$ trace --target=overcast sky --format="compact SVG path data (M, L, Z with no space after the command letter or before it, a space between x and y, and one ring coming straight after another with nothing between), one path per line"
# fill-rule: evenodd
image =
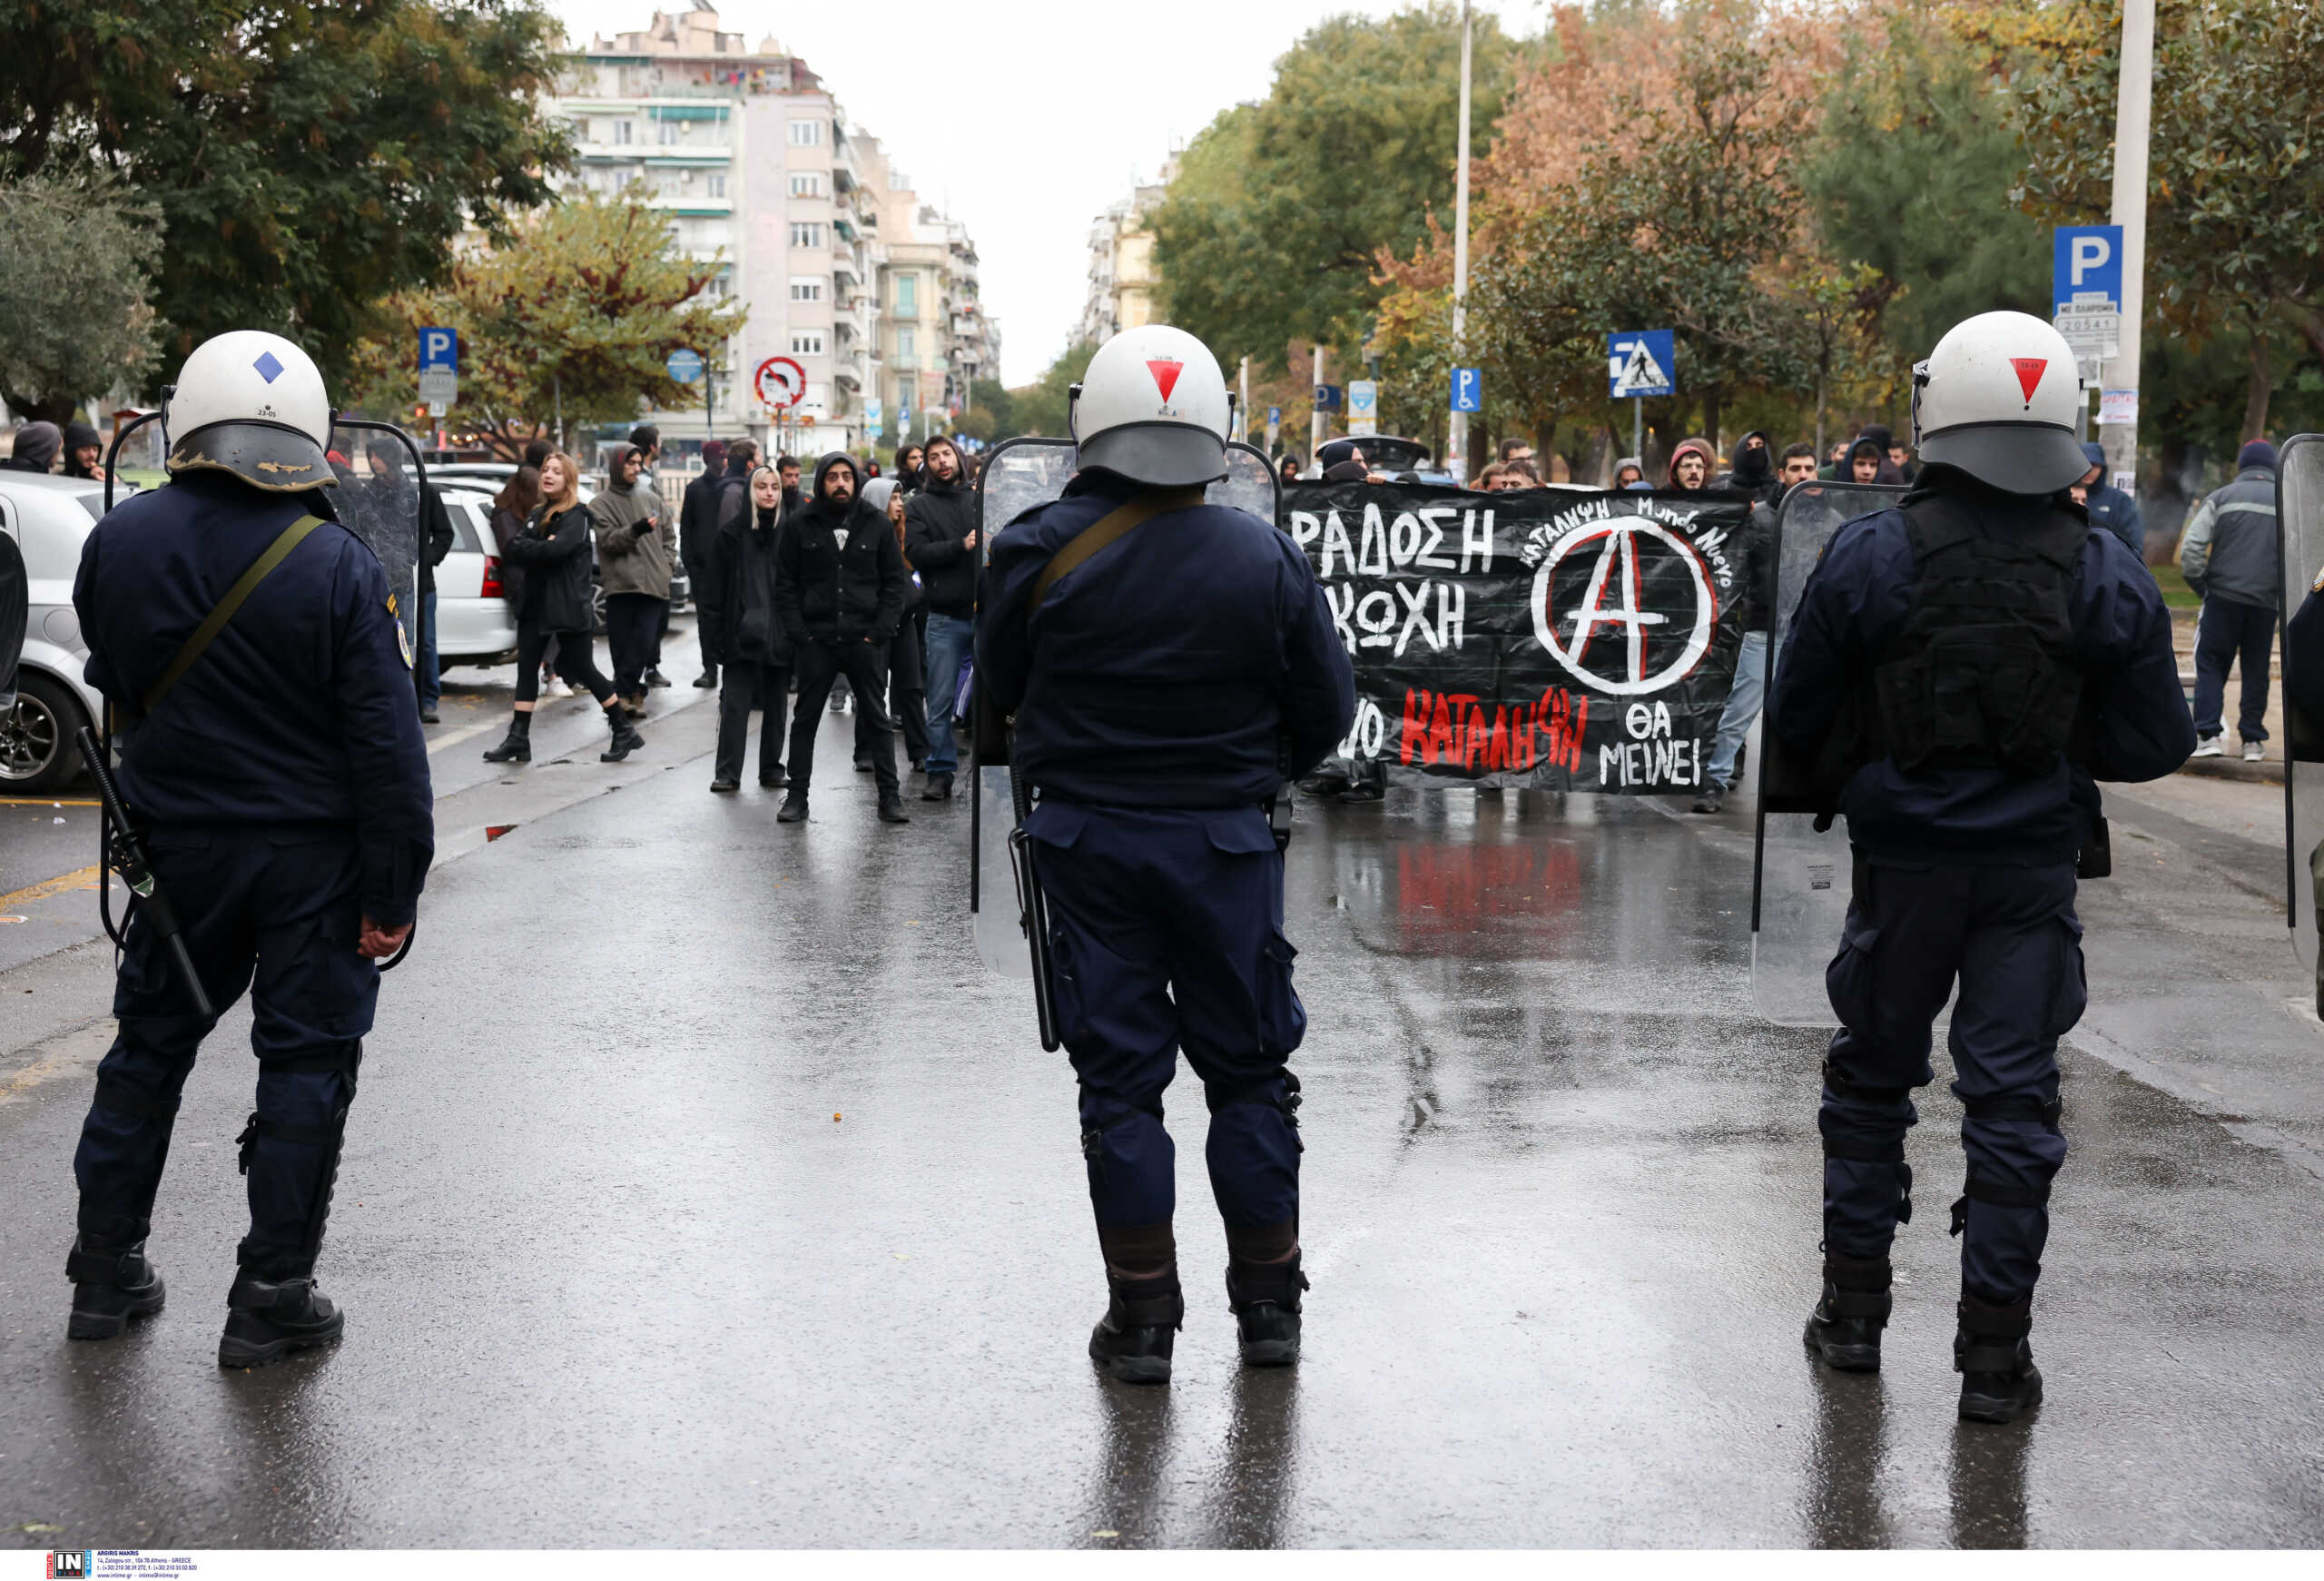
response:
M1394 0L729 0L718 6L724 29L744 33L752 49L769 33L823 77L852 120L880 138L923 198L940 203L969 225L980 249L983 301L1003 329L1005 382L1029 382L1067 342L1085 299L1088 229L1092 218L1232 104L1265 95L1275 59L1320 18L1352 10L1380 15L1402 8ZM648 25L655 0L547 0L576 41ZM1537 32L1543 9L1537 0L1485 0L1511 31Z

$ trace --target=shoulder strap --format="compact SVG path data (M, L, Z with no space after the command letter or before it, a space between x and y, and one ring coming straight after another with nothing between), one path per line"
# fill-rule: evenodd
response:
M1055 583L1107 548L1158 514L1199 504L1205 496L1200 489L1148 493L1122 505L1072 539L1053 556L1037 579L1027 610L1027 619L1040 607Z
M222 598L187 639L155 682L141 696L140 704L143 714L151 715L179 681L187 674L251 594L270 576L311 531L322 525L321 519L312 515L301 515L285 529L233 584Z

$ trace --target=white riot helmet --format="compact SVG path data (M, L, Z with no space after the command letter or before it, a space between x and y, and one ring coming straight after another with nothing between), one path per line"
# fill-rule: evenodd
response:
M1969 318L1945 333L1926 361L1915 365L1913 415L1915 447L1923 462L1952 465L2005 492L2044 496L2066 488L2085 475L2090 465L2076 434L2076 416L2085 399L2073 351L2057 329L2039 318L2015 311L1994 311Z
M226 471L263 490L290 492L338 482L326 456L333 416L320 371L309 355L283 337L263 331L237 330L215 336L196 348L187 359L163 407L162 426L171 444L165 468L172 473L208 469Z
M1201 341L1187 331L1162 324L1123 331L1108 341L1092 357L1081 382L1069 391L1068 427L1078 446L1079 467L1101 469L1140 483L1167 487L1201 485L1226 476L1225 448L1232 421L1231 406L1220 365Z

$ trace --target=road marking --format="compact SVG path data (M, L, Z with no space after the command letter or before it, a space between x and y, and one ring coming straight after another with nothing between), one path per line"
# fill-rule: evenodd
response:
M506 720L487 720L441 734L429 741L427 749L430 756L447 747L491 731L506 727Z
M0 896L0 910L44 899L75 889L95 887L99 868L93 865Z
M0 1082L0 1108L23 1100L34 1088L54 1078L94 1067L109 1050L115 1035L116 1023L109 1014L33 1046L28 1052L35 1057L27 1064Z
M93 807L100 805L100 802L94 799L87 799L0 796L0 805L44 806L68 806Z

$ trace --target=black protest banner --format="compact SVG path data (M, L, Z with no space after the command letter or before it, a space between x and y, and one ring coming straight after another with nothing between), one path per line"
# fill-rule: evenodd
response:
M1648 794L1699 789L1742 639L1743 540L1751 501L1740 495L1538 489L1487 495L1433 485L1295 484L1284 492L1283 524L1309 557L1355 667L1357 718L1340 755L1356 765L1384 764L1392 778L1418 783L1450 780L1542 790Z

